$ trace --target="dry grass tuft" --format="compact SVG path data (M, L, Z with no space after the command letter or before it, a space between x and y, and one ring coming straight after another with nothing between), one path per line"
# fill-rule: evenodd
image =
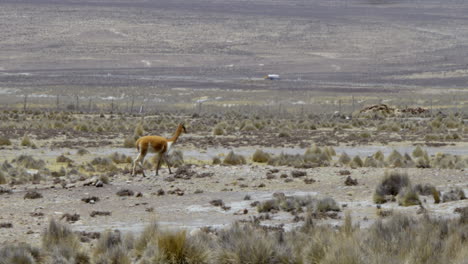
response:
M398 197L398 201L399 205L404 206L408 206L419 205L421 204L418 193L410 186L403 188L399 193Z
M6 184L7 183L7 179L3 172L0 170L0 185Z
M246 160L242 155L238 155L233 152L235 151L230 151L228 155L224 158L223 163L223 164L230 165L241 165L246 164Z
M4 136L0 136L0 146L8 146L12 144L10 140L9 138L8 140L8 138Z
M405 187L410 186L410 181L406 173L400 173L396 171L386 172L382 180L378 185L374 194L374 203L385 203L387 200L386 196L395 196Z
M448 192L443 193L442 200L444 203L446 202L462 200L466 199L466 196L464 192L461 188L457 187L458 188L452 189Z
M265 163L269 161L271 157L270 158L270 154L259 149L257 149L254 154L253 153L252 159L254 162Z
M12 160L15 163L19 166L30 169L41 169L45 167L45 161L39 159L39 160L34 159L32 156L28 155L21 155Z
M44 257L38 248L32 247L30 245L24 244L12 245L7 245L0 248L0 264L30 264L41 263Z

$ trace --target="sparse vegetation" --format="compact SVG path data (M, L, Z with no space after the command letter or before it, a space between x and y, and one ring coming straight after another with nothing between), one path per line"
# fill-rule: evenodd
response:
M402 189L410 186L410 181L406 173L402 173L395 171L386 172L383 178L377 187L374 194L374 202L379 204L387 201L387 197L391 195L390 199L399 194Z
M270 158L270 154L267 153L261 150L257 149L254 154L253 153L252 160L255 162L264 163L268 162Z
M155 224L148 225L136 240L130 235L124 236L118 231L102 233L93 250L92 255L88 255L81 245L77 235L64 225L52 220L43 235L41 248L34 248L26 244L14 245L7 245L0 247L1 260L11 264L13 259L24 261L20 263L34 263L45 259L67 261L75 263L131 263L138 259L143 263L280 263L284 260L296 263L350 263L372 263L382 261L382 257L401 263L441 263L461 263L466 257L467 240L461 239L467 223L463 217L456 219L437 219L429 217L414 218L395 213L384 220L378 220L368 228L362 229L353 225L351 217L347 214L344 226L337 229L331 226L314 226L313 217L306 219L302 227L287 232L282 229L269 229L257 224L235 222L231 227L211 233L199 232L190 236L183 231L164 231ZM462 216L464 211L460 210Z
M246 164L246 159L241 155L235 154L234 151L230 151L228 155L224 158L223 163L223 164L230 165L239 165Z

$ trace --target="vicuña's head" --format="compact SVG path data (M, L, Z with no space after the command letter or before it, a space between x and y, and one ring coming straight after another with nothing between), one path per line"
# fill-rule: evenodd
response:
M184 125L184 123L180 123L179 126L185 134L186 132L187 134L186 129Z

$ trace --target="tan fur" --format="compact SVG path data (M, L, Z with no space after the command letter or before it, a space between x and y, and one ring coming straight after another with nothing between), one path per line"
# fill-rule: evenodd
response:
M158 161L156 167L156 175L158 175L158 172L161 165L161 161L164 159L168 167L170 175L172 173L168 162L166 156L168 149L168 145L174 145L182 132L186 132L185 128L183 124L179 124L178 128L172 138L168 139L160 136L146 136L139 138L136 142L136 147L139 154L135 160L133 166L132 175L135 175L135 170L138 163L141 167L143 176L146 176L143 169L143 161L145 157L148 153L156 153L158 156Z

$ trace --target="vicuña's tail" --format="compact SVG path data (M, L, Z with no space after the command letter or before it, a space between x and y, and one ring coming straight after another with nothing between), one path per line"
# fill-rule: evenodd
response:
M140 144L140 139L138 139L135 143L138 153L140 150L140 146L139 142Z

